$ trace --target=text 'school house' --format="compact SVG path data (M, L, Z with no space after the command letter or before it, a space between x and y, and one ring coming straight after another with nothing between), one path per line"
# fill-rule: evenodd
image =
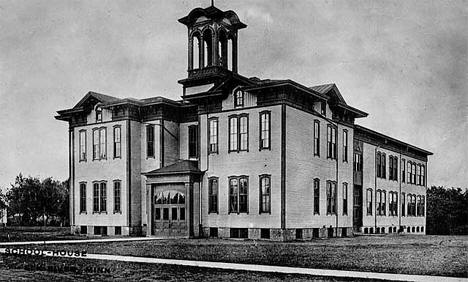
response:
M427 158L432 153L358 125L354 120L368 116L365 112L348 105L335 84L307 87L291 80L272 80L238 75L238 31L246 27L233 11L223 11L212 6L193 10L178 21L188 27L188 77L177 82L183 85L182 100L174 101L160 96L144 99L118 98L89 91L73 108L59 111L56 118L69 122L69 159L71 186L70 211L72 231L84 234L111 235L137 235L179 237L259 238L277 240L291 240L318 237L352 236L356 232L367 234L403 232L425 234Z

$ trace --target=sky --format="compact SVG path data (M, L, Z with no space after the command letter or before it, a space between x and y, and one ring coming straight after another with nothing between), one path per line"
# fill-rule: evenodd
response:
M468 1L385 1L257 0L253 1L217 0L214 5L223 10L234 10L248 27L239 32L239 73L245 76L276 79L288 78L307 86L335 82L348 104L369 113L369 118L359 119L357 123L434 153L428 160L428 185L444 185L448 187L468 187L468 32ZM187 28L176 21L194 8L210 6L210 0L196 1L152 0L126 1L0 0L0 146L0 187L8 187L19 173L43 178L51 176L64 181L68 176L68 124L54 119L55 111L73 107L89 90L118 97L144 98L158 96L180 99L183 87L176 81L187 76Z

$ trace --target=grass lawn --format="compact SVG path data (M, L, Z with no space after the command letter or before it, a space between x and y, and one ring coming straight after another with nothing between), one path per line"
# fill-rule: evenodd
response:
M86 237L75 235L71 235L69 227L47 227L37 226L31 227L11 226L5 227L7 228L0 227L0 242L13 242L24 241L65 240L69 240L86 239Z
M408 235L402 236L389 235L385 236L366 236L351 238L342 238L286 243L259 241L240 241L215 239L185 240L187 239L150 241L103 243L90 243L67 245L50 245L43 247L48 250L85 250L89 253L111 254L150 257L196 260L275 265L348 270L429 275L437 275L463 277L468 277L468 236L426 236Z

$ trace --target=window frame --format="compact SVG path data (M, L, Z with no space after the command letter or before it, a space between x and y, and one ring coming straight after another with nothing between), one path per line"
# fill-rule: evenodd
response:
M401 215L402 217L406 217L406 196L405 192L402 192L400 199L401 197Z
M122 158L121 131L121 125L115 125L113 128L113 159ZM116 133L116 131L118 131L118 135ZM116 137L118 136L118 139Z
M373 214L373 190L370 188L369 187L366 191L366 204L367 213L368 217L369 215L372 216ZM369 197L370 195L370 199L369 201Z
M401 160L401 182L404 183L406 182L406 161L403 157Z
M146 158L155 158L155 125L153 124L147 124L146 127Z
M261 111L259 114L259 149L260 151L265 150L271 150L271 111ZM265 124L264 123L262 119L263 118L267 119L266 126L268 128L263 128ZM263 145L265 140L267 140L268 144L267 146Z
M327 159L337 160L337 127L331 124L327 124Z
M87 160L87 130L83 129L82 129L80 130L79 131L79 162L86 162ZM82 137L84 137L83 139L82 141Z
M315 178L314 181L313 193L314 201L314 208L313 206L314 211L314 215L320 215L320 180L319 178Z
M347 182L343 182L342 185L343 185L342 187L343 191L342 189L343 197L342 195L343 203L343 215L346 216L348 215L348 184Z
M198 147L199 143L198 137L199 139L199 128L197 124L193 124L188 126L188 158L191 159L198 159L199 155L199 151ZM191 135L194 134L194 136Z
M320 157L320 121L317 119L315 119L314 122L314 156L316 156Z
M219 178L213 176L208 178L208 214L213 213L219 214ZM213 189L213 182L215 182L216 180L216 188L217 189ZM212 204L216 202L215 206ZM216 193L212 193L215 191L216 190Z
M239 108L244 107L245 101L245 93L244 91L240 89L236 89L235 91L234 89L234 108ZM239 103L239 99L240 101L242 103Z
M271 175L267 174L263 174L259 176L259 214L271 214ZM268 180L268 193L264 193L264 190L262 184L263 184L262 180ZM267 207L267 208L264 209L264 207ZM264 205L265 202L265 206Z
M348 131L347 129L343 129L343 154L342 159L343 157L343 162L349 163L348 162Z
M107 160L107 127L97 127L99 128L94 128L92 129L93 147L93 161L99 160ZM104 136L104 143L101 139L102 136Z
M218 117L210 117L208 120L208 150L209 154L218 154L219 152L219 121ZM214 132L214 128L216 132L215 134Z
M96 106L95 109L95 119L96 123L101 123L103 120L103 111L101 107L100 106Z
M93 213L107 213L107 181L95 181L91 184L93 184Z
M121 180L114 180L113 183L113 194L114 198L113 211L114 215L116 213L122 213L121 202L122 184Z
M86 214L87 212L87 183L85 182L81 182L79 183L80 199L80 213L82 213Z
M329 180L326 183L327 201L327 215L336 215L337 213L337 190L336 192L337 187L336 182Z
M249 150L249 114L245 113L241 113L243 114L231 115L228 118L228 153L235 152L239 153L243 151L248 152ZM241 122L245 117L246 123L246 132L241 134ZM246 148L242 148L242 134L246 134L246 145L245 143ZM232 125L232 121L236 120L235 121L235 125Z
M241 175L239 176L229 176L228 179L228 214L234 213L235 214L245 213L248 214L249 212L249 176L245 175ZM242 196L240 192L241 188L241 180L246 180L247 184L247 193L245 194L246 198L246 211L241 211L241 207L240 198ZM236 179L237 183L237 193L235 194L231 193L231 181ZM232 209L233 205L232 204L232 199L236 199L236 209Z

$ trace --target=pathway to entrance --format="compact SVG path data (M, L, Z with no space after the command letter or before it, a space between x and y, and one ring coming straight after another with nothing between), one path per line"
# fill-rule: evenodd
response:
M213 262L205 261L183 260L165 259L141 257L113 255L97 254L88 254L84 257L78 257L75 259L91 259L111 261L132 262L140 263L159 264L177 265L186 266L232 270L249 271L290 274L298 274L327 277L338 277L345 278L345 277L361 279L378 279L390 281L453 281L468 281L466 278L460 278L437 276L411 275L386 273L364 272L338 270L320 269L291 267L233 263ZM103 242L103 240L73 240L72 243L83 243L91 241L96 242ZM0 254L7 252L5 248L0 248ZM44 252L45 256L53 256L51 252ZM38 242L21 242L23 243L36 244ZM147 238L137 238L136 240L142 240ZM157 238L148 238L150 240L157 240ZM63 241L55 241L61 243Z

